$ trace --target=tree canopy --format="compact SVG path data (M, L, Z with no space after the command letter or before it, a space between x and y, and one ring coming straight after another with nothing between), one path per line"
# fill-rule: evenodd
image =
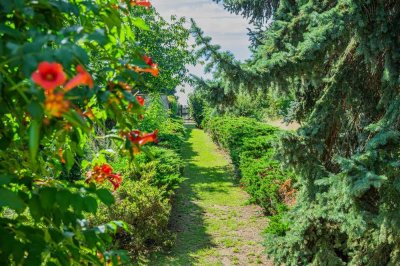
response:
M214 80L198 82L199 88L208 89L210 94L229 96L228 106L241 90L253 96L255 92L274 90L285 96L294 95L287 118L301 122L302 126L295 134L288 134L280 139L280 157L282 162L299 174L297 205L288 213L289 228L283 235L270 234L267 239L269 252L277 261L290 265L322 265L329 261L330 265L394 265L399 261L400 239L399 171L400 111L399 76L400 72L399 33L400 3L394 0L386 1L331 0L327 1L237 1L223 1L228 10L265 23L272 18L270 25L257 37L261 37L250 59L241 63L210 44L210 39L202 37L202 32L193 28L202 52L209 58L215 73Z

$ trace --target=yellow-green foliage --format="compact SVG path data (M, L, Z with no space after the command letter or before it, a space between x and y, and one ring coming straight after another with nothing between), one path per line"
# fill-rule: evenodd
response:
M129 225L129 232L120 232L117 236L117 243L119 248L126 249L133 258L144 252L170 244L173 238L167 227L171 209L171 205L168 198L164 197L159 188L153 185L147 180L135 180L125 179L122 186L115 194L116 200L116 204L110 207L102 206L94 219L97 222L105 222L111 220L121 220L125 222Z

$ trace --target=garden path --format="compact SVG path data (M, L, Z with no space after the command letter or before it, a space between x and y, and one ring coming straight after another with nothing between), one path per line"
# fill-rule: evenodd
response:
M224 154L219 151L217 146L211 141L210 137L201 130L188 126L187 139L183 148L183 157L186 163L184 174L186 179L178 191L174 203L171 226L177 237L176 242L169 253L156 253L147 264L150 265L250 265L274 265L265 258L262 231L266 225L267 221L258 206L245 204L249 196L241 189L234 176L232 166Z

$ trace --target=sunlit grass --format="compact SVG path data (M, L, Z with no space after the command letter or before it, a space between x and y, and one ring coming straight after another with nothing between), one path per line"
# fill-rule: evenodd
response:
M238 260L236 256L244 245L249 241L241 242L234 233L239 227L254 226L254 219L240 219L240 209L246 204L248 197L239 186L234 176L233 171L228 159L220 152L216 146L202 130L193 129L188 132L188 138L182 150L182 155L186 162L184 175L187 179L177 193L172 223L172 229L177 232L177 238L174 247L168 252L155 254L147 264L152 265L224 265L223 260L226 253L230 253L229 261L233 264L237 264ZM221 253L221 249L226 249L225 252ZM250 261L254 261L254 256Z

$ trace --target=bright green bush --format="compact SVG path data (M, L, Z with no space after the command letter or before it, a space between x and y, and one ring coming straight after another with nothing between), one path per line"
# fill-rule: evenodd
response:
M252 201L264 208L265 212L268 214L273 214L277 212L278 208L282 203L282 199L278 193L278 191L283 182L291 177L290 172L282 170L279 162L274 158L275 154L275 150L272 145L277 136L272 135L245 139L244 143L241 149L239 166L241 177L241 182L243 183L246 190L252 197Z
M269 217L268 225L266 229L264 231L265 234L270 235L280 236L284 236L289 229L289 222L285 219L286 217L286 213L287 209L286 206L281 206L278 210L277 214Z
M247 139L262 136L269 136L277 132L277 129L268 125L258 122L255 119L242 117L239 118L226 116L224 117L216 117L211 119L207 125L207 129L210 133L213 140L220 146L228 151L230 155L235 166L239 167L240 155L243 151L242 149Z
M100 223L111 220L121 220L127 223L129 227L128 232L119 232L117 236L117 243L118 247L127 250L132 257L136 257L140 254L156 248L170 244L173 238L171 234L168 230L168 223L171 209L171 205L168 198L165 198L158 187L154 186L147 180L134 180L126 179L120 189L115 193L116 201L115 206L110 207L102 206L94 219L94 223Z
M206 118L207 112L210 108L201 92L197 91L195 91L189 95L189 107L190 115L193 119L195 122L197 127L201 127L204 119Z
M147 95L146 108L145 115L140 126L141 127L140 129L144 131L150 131L154 128L159 128L166 122L169 117L169 110L166 110L164 105L163 104L161 96L158 94L152 94L148 96Z
M175 151L156 147L152 147L149 154L144 153L137 157L138 165L138 173L136 176L140 179L144 179L148 180L151 184L156 186L170 194L177 188L182 181L183 163L182 159Z
M170 117L163 122L160 128L158 136L159 141L158 146L179 151L184 140L185 134L185 128L183 124L183 120L180 118L172 118Z
M97 224L112 219L116 219L124 221L130 228L129 232L118 232L116 244L118 248L122 248L128 250L131 257L135 258L156 249L165 248L172 244L174 239L173 235L168 229L171 207L171 198L175 191L183 180L182 175L183 167L184 163L179 153L183 140L184 129L182 120L178 119L167 118L160 127L159 144L154 144L143 152L135 156L135 162L130 162L128 158L113 155L113 169L125 177L120 189L115 193L116 205L110 208L102 206L100 211L92 219L92 223Z
M282 170L280 164L275 158L275 153L274 144L280 131L276 128L270 126L256 121L255 119L239 117L214 117L208 124L208 129L211 135L212 139L229 152L238 174L241 178L241 182L251 197L251 201L262 206L267 214L276 214L278 210L282 210L283 200L278 192L281 185L288 179L293 179L293 175L288 171Z
M120 188L115 192L116 204L111 207L101 206L100 210L92 219L93 224L98 224L111 219L115 219L123 221L128 224L130 230L127 232L120 232L117 236L116 244L118 248L126 249L133 258L146 253L155 249L168 247L173 241L173 234L169 232L167 227L170 215L171 207L170 199L176 189L183 180L182 175L183 162L179 154L172 150L156 147L152 147L148 150L148 154L142 153L137 156L134 164L130 164L126 158L117 158L112 165L115 171L123 174L125 178Z

